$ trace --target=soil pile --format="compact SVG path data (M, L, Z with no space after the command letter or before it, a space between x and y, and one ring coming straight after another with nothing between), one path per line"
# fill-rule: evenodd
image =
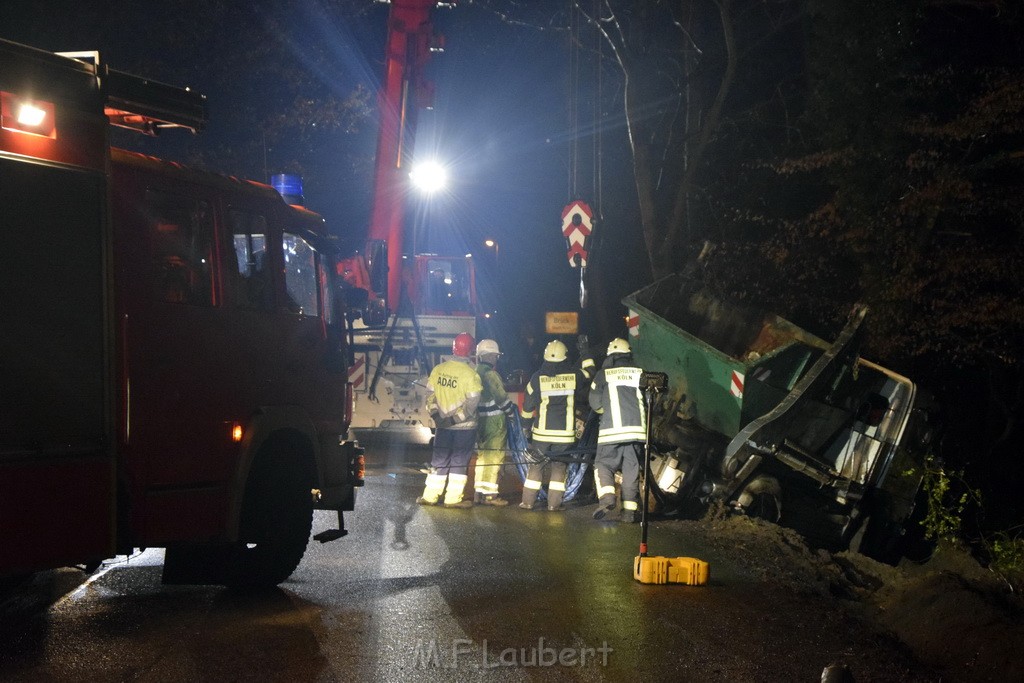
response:
M963 550L943 546L924 564L905 562L896 568L855 553L833 553L809 549L801 537L790 530L747 517L708 518L698 524L710 545L728 555L758 578L798 592L837 597L881 631L905 643L919 660L954 681L1005 680L1024 680L1024 601L994 574L983 568Z

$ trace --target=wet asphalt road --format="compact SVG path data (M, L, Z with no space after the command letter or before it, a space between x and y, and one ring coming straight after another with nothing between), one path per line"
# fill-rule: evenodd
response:
M213 587L163 586L160 582L161 551L112 560L91 577L70 569L43 573L0 606L0 681L535 681L819 681L825 665L838 661L850 663L859 680L933 680L892 641L867 629L834 601L787 593L749 577L708 548L698 547L680 533L678 522L656 521L650 530L651 555L700 557L711 563L711 582L704 587L642 585L631 578L640 535L638 526L593 522L590 507L572 507L564 513L528 512L513 507L460 510L416 506L424 476L409 466L416 455L371 466L355 512L348 517L349 537L324 545L312 542L297 572L277 590L255 595ZM330 525L326 513L316 513L314 533Z

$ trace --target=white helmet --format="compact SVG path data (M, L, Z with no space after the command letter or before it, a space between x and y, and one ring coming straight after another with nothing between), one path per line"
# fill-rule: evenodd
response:
M567 348L564 343L558 340L553 340L546 345L543 356L545 361L559 362L564 361L567 357Z
M614 338L609 344L607 348L606 355L610 355L618 353L629 353L631 349L628 342L621 338Z
M500 355L500 351L498 343L494 340L490 339L483 339L477 344L476 351L476 356L491 355Z

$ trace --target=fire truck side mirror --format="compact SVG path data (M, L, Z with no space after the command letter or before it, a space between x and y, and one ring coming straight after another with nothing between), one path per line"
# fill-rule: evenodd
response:
M369 294L367 290L362 288L348 287L343 290L344 306L348 313L357 313L361 315L366 309L369 301Z

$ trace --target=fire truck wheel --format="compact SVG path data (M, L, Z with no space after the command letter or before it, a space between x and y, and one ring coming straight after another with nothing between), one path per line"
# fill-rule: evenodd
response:
M285 580L296 568L303 557L311 530L313 505L308 479L302 468L294 465L284 466L280 458L259 463L250 476L242 506L240 525L240 541L231 546L225 567L226 585L238 587L272 587Z

